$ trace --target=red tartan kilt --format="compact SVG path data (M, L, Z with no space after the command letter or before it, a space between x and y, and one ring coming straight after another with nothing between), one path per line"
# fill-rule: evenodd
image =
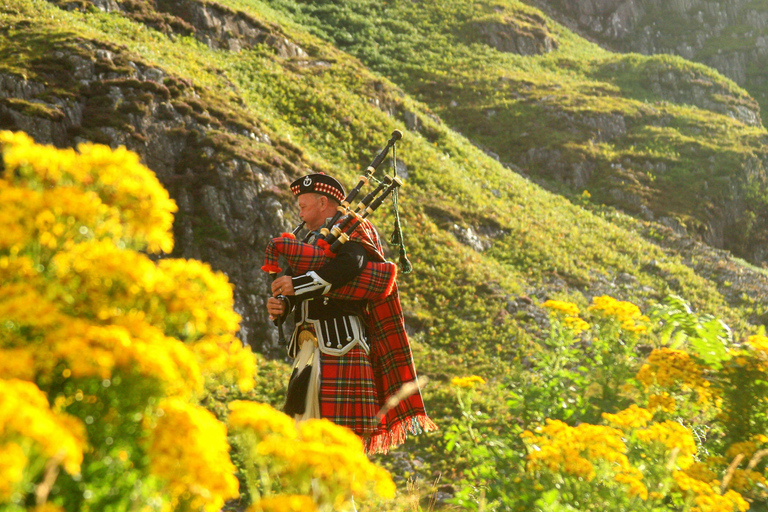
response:
M369 355L358 345L342 356L338 357L325 354L321 355L321 374L319 395L321 416L335 423L349 428L361 437L365 438L375 434L379 427L376 415L379 409L379 404L373 370Z
M384 298L392 292L397 274L397 266L391 262L373 262L369 261L361 273L346 284L328 294L332 298L346 300L372 300ZM280 253L284 256L293 270L298 274L321 268L328 260L324 252L320 247L284 237L271 239L267 247L264 270L272 269L279 271L277 267L277 258Z

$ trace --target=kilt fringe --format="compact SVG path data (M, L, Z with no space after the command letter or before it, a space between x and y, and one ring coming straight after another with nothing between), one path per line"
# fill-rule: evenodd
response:
M418 414L400 422L396 425L391 426L389 430L378 433L365 440L365 449L367 454L375 454L377 453L386 454L392 449L404 443L408 435L416 435L426 432L434 431L438 429L437 425L424 413Z

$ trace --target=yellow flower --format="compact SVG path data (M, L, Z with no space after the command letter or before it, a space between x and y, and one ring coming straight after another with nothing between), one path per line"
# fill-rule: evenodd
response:
M564 319L564 325L576 334L578 334L589 329L590 328L590 324L578 317L569 316Z
M44 503L46 504L38 505L29 509L28 508L29 512L64 512L64 508L53 504L49 502Z
M548 308L554 312L565 314L567 316L575 316L579 315L579 309L577 305L573 303L569 302L553 300L548 300L542 304L542 307Z
M241 435L241 440L252 439L251 456L262 464L268 465L271 473L286 479L314 479L314 487L321 486L336 508L343 508L343 504L353 497L364 498L372 492L379 496L389 499L395 495L395 486L388 472L372 463L365 454L362 440L347 428L334 424L326 419L313 419L296 424L295 420L265 404L242 401L231 402L228 423L231 429Z
M643 365L636 375L637 379L647 388L654 386L670 389L678 388L683 391L692 391L697 394L699 403L712 406L716 403L716 398L709 382L705 379L703 370L686 352L665 347L660 349L654 349L650 355L647 363ZM668 400L664 399L667 405L672 405Z
M597 476L595 464L603 464L613 472L616 481L627 486L630 492L643 498L647 497L647 491L641 481L642 475L637 469L632 467L626 455L627 448L623 440L624 436L623 432L617 429L599 425L581 424L575 427L571 427L561 421L548 419L545 426L537 428L536 432L526 431L520 436L529 448L527 467L527 472L534 473L544 470L570 475L590 481Z
M474 375L473 376L463 377L456 377L452 378L451 383L453 386L465 388L474 388L476 384L485 385L486 381L481 377Z
M69 190L77 194L90 196L89 200L80 199L70 204L86 210L101 210L99 217L111 218L108 224L122 232L138 244L137 249L145 248L152 252L171 252L173 245L171 231L174 213L177 207L155 175L140 163L138 155L121 147L114 150L107 146L87 143L79 145L77 151L36 144L26 134L0 132L0 140L6 172L6 185L10 183L19 189L26 189L42 198L52 196L46 191L52 191L55 198L59 190ZM64 228L47 230L54 227L55 219L45 215L28 217L42 229L41 243L49 247L58 247L56 232ZM0 186L0 196L3 196L3 186Z
M697 505L691 509L691 512L717 512L738 510L740 512L746 512L749 508L749 503L745 501L739 493L731 490L722 495L708 483L693 478L681 471L674 471L673 477L679 490L693 497L694 503Z
M593 297L593 302L588 308L589 311L594 311L599 313L606 317L615 318L620 324L623 330L639 333L646 332L647 326L643 324L651 321L648 317L643 315L638 307L630 302L620 301L608 296Z
M260 499L253 505L249 508L247 512L314 512L318 510L312 498L308 496L300 495L278 495Z
M208 336L195 343L191 343L191 348L197 357L203 373L206 377L210 376L214 382L221 384L235 383L243 391L248 391L253 388L256 365L256 356L247 345L244 345L242 341L233 335L222 335L220 336Z
M238 482L234 475L235 468L229 457L229 448L225 426L208 411L177 399L170 399L162 401L159 407L162 413L153 432L149 453L151 459L150 470L165 482L166 488L174 503L181 499L191 502L191 508L201 508L208 512L218 512L226 500L238 497Z
M761 487L765 487L766 483L766 479L764 475L759 472L752 470L740 469L736 468L733 472L729 485L729 488L739 492L748 492L753 489L758 485Z
M685 474L694 479L704 482L711 483L718 479L718 474L711 470L707 464L699 462L696 462L684 470Z
M9 499L17 486L22 480L28 460L22 448L17 444L12 442L0 446L0 503Z
M15 435L30 439L47 458L61 458L64 469L71 474L79 474L85 444L85 435L84 426L78 420L66 415L54 413L49 407L47 396L32 383L14 379L8 380L0 380L0 433L7 435ZM17 451L12 445L6 445L6 450ZM15 474L13 469L6 469L11 473Z
M653 415L648 410L641 408L634 404L628 408L616 414L602 413L602 417L608 421L611 424L621 428L635 428L645 426L651 419Z
M732 459L739 455L743 455L745 459L749 460L754 455L758 448L754 441L744 441L730 446L726 452L726 457Z
M649 396L648 403L648 409L653 410L661 409L662 411L673 413L676 409L676 403L674 398L667 392L663 392L659 394L653 394Z
M651 425L645 429L635 431L635 436L642 442L661 445L665 449L665 453L672 453L677 449L677 453L675 461L680 468L685 469L691 466L694 461L694 456L697 450L696 444L691 433L685 427L674 421L667 421L660 423L656 423Z
M271 434L278 434L284 441L295 439L298 435L294 419L266 404L247 401L234 401L229 404L230 413L227 421L230 429L248 429L261 438Z
M227 385L237 383L244 391L253 387L254 354L235 337L241 319L234 310L233 289L226 276L202 262L162 258L156 261L145 254L173 250L172 223L176 206L153 172L143 166L135 152L96 144L82 144L75 150L37 144L25 134L0 131L0 327L0 503L8 493L27 492L27 480L36 478L47 463L59 463L68 474L78 474L86 446L84 425L76 418L59 413L74 404L106 406L102 420L117 424L125 420L108 403L117 390L111 387L115 373L143 380L136 411L158 411L157 417L147 414L133 442L145 441L151 464L133 466L151 481L163 481L170 508L218 511L226 500L239 495L223 424L203 409L194 406L206 380ZM40 375L52 376L57 395L48 397L30 381ZM98 392L86 386L63 394L60 379L76 387L78 378L103 383ZM133 449L117 451L116 460L130 464ZM57 510L52 506L40 508L39 512ZM20 496L29 503L32 496ZM93 446L96 453L105 447Z

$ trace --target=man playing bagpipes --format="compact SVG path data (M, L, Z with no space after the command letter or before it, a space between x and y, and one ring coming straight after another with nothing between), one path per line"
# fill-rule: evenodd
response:
M285 234L269 242L264 270L277 274L277 255L284 255L291 265L286 274L274 280L267 308L270 317L279 324L292 310L296 326L288 344L289 355L294 358L294 368L289 382L284 411L300 420L322 417L349 428L362 438L369 453L384 452L402 443L407 435L438 428L426 414L418 386L395 280L397 266L385 260L377 232L369 221L358 216L352 231L339 234L339 230L329 233L342 203L348 206L343 186L330 175L319 173L301 177L290 185L297 199L301 218L310 233L304 242L298 242L292 234ZM415 387L415 392L398 400L398 392L408 383ZM353 192L359 190L365 177ZM336 239L332 245L326 241Z

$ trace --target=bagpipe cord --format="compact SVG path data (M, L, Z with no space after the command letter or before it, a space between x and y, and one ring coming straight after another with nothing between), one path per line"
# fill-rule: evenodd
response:
M413 270L412 264L408 258L404 242L404 238L401 225L399 213L398 189L395 189L392 194L394 221L394 229L390 239L390 243L399 247L399 261L400 273L407 274ZM392 158L393 174L396 179L397 175L396 145L392 146Z

